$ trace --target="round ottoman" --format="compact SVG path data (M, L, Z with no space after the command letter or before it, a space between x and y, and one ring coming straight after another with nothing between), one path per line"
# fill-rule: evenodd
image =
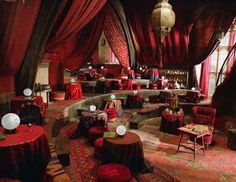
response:
M90 143L91 141L92 145L96 139L103 137L103 133L106 131L108 131L103 127L93 127L91 128L90 128L88 132L88 137Z
M96 139L94 143L95 151L95 157L100 160L104 159L103 158L103 152L104 154L103 145L103 138L100 138Z
M133 83L132 85L132 89L135 90L140 90L141 88L141 87L139 83Z
M110 163L108 164L106 164L99 167L97 171L97 182L131 182L129 181L133 178L132 177L130 170L125 166L120 164Z
M53 91L49 92L49 100L52 101L60 101L65 100L65 92L63 91Z
M149 89L157 89L157 84L155 83L150 83L149 85Z

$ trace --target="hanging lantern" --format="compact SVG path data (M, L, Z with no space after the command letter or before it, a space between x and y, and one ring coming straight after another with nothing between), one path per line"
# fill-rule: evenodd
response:
M159 33L160 35L161 41L163 41L163 39L167 33L168 33L171 31L171 27L173 27L175 23L175 14L173 10L172 11L172 7L168 2L168 0L162 0L162 2L159 2L156 4L151 16L152 22L152 27L154 31Z

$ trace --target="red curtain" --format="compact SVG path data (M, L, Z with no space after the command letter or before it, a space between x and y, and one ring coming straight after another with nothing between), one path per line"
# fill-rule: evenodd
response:
M123 0L121 1L124 6L125 13L130 26L133 32L134 39L138 41L137 42L139 49L136 48L137 61L141 64L151 65L155 65L157 64L156 59L156 44L154 35L152 31L150 19L150 16L155 3L154 1L149 1L149 2L142 0Z
M229 43L230 50L232 47L236 42L236 29L235 31L233 27L230 32ZM236 55L236 52L234 51L231 56L227 65L227 73L231 72L232 67L233 67ZM234 27L236 24L236 18L234 22L232 25Z
M200 82L200 87L201 91L204 95L208 96L209 84L210 78L210 74L211 60L211 56L207 56L209 57L202 63L201 71Z
M219 36L221 32L226 33L230 26L234 18L236 13L235 10L235 5L230 3L217 2L215 3L208 3L204 8L202 12L192 28L190 35L189 54L189 60L188 60L191 65L195 65L201 63L209 55L219 42Z
M37 17L41 2L41 0L36 0L29 3L23 4L23 1L11 2L7 2L5 1L1 2L0 21L0 28L1 36L0 49L1 53L0 64L0 80L4 82L4 78L11 83L8 84L9 87L5 87L2 83L0 87L0 92L10 91L14 91L14 76L20 67L24 58L35 22Z
M129 66L129 58L128 47L124 31L123 31L121 23L119 19L111 5L107 4L109 5L106 8L106 16L103 29L106 36L108 42L111 48L111 49L119 61L122 66L127 67Z
M69 38L74 36L96 15L102 8L105 4L107 0L95 0L97 1L91 0L73 0L70 8L64 20L57 31L55 33L52 38L48 44L48 49L53 49L65 41Z
M60 80L63 76L63 71L60 65L62 63L64 67L70 70L76 70L80 68L92 55L97 47L97 44L102 30L104 19L104 12L100 11L106 2L106 0L100 0L96 1L90 0L75 0L72 4L67 15L62 23L54 35L48 43L46 47L46 54L49 60L53 60L50 67L58 70L49 69L49 81L53 88L53 90L61 89L63 84ZM53 65L60 64L54 67ZM52 57L49 55L52 54Z

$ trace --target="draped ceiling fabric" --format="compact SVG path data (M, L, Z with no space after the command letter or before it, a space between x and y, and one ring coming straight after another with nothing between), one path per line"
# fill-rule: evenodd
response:
M0 47L1 54L0 61L0 82L1 80L0 92L14 91L14 75L19 69L22 63L25 54L28 47L28 45L39 10L41 2L41 0L34 0L29 3L23 4L23 1L9 2L3 1L0 3L1 7L0 16L1 16L0 29L1 36ZM8 84L1 84L6 83Z
M82 28L86 26L86 25L93 17L97 15L97 14L102 8L105 4L107 0L95 0L97 1L91 0L73 0L72 4L65 18L60 26L51 39L48 44L48 48L55 48L57 45L66 40L70 37L77 34Z
M106 36L108 42L113 52L122 66L127 67L129 66L129 56L128 47L124 31L123 31L121 23L112 6L108 4L106 8L106 15L103 29Z
M219 36L221 32L226 33L230 26L234 18L236 13L235 9L236 5L232 0L227 3L221 2L217 2L213 3L210 2L204 5L203 9L195 22L192 27L189 37L189 54L188 63L190 71L189 84L190 88L192 86L198 87L197 84L196 79L193 74L194 70L194 66L204 61L213 51L219 43Z
M151 65L157 65L156 56L156 44L154 35L152 31L150 20L150 16L155 3L155 1L149 1L149 2L142 0L121 0L122 4L123 4L126 16L133 33L134 38L137 42L139 48L138 50L136 45L136 62L139 62L140 64Z
M69 11L58 30L51 38L46 47L46 54L49 60L53 60L55 63L50 64L62 63L64 67L70 70L78 70L85 62L89 60L92 55L97 47L97 44L100 37L105 17L104 11L106 0L100 0L96 1L90 0L74 0L69 10ZM56 72L49 68L49 82L52 87L56 90L62 88L60 81L57 81L56 77L62 78L63 72L57 71ZM53 58L50 58L50 54L52 54ZM101 11L102 8L104 9ZM57 58L58 60L54 59Z

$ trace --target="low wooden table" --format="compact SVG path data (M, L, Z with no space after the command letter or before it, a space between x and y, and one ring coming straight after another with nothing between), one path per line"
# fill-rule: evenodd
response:
M205 149L204 136L209 135L209 132L197 133L199 132L192 131L192 129L189 129L185 127L181 127L177 129L179 130L181 134L177 150L177 152L179 151L180 147L183 147L189 149L193 151L194 159L195 161L196 153L197 151L202 149L203 151L204 156L205 154ZM193 140L193 142L190 141L186 143L182 143L182 139L184 134L187 135L188 135L189 139L191 137L193 137L194 142ZM198 144L196 143L198 142L196 142L198 138L201 138L202 142L202 145Z

